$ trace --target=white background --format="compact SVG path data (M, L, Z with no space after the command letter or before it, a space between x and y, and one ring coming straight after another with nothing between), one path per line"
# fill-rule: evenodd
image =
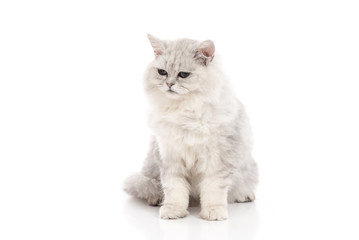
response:
M359 10L357 1L321 1L317 0L287 1L89 1L5 1L0 1L0 239L281 239L359 239L358 147L359 139L359 87ZM260 182L255 203L229 205L229 220L221 222L207 222L199 218L199 208L191 208L189 216L181 220L167 221L158 219L158 208L149 206L122 193L122 179L140 168L147 151L150 132L146 125L147 105L142 86L143 71L153 56L146 32L165 39L187 37L201 40L210 39L214 41L225 70L232 80L238 97L247 107L253 127L255 142L254 155L260 167Z

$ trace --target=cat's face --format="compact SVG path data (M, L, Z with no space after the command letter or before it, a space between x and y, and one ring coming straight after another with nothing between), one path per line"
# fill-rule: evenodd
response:
M148 70L146 81L147 89L158 91L165 96L172 99L180 99L192 93L199 93L203 91L207 72L207 68L214 56L214 45L212 41L208 40L201 43L194 40L185 39L174 41L162 41L149 35L149 38L155 54L155 58Z

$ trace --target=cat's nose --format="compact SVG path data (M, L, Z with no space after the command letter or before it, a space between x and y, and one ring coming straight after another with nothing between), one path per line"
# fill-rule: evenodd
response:
M171 88L174 84L175 83L166 83L169 88Z

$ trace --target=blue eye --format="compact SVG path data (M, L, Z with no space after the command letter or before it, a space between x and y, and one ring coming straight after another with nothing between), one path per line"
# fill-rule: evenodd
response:
M179 72L178 76L182 78L186 78L191 74L188 72Z
M158 69L158 73L163 76L168 74L167 73L166 71L162 69Z

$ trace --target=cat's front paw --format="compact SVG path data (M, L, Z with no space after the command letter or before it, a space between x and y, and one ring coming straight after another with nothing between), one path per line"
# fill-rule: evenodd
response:
M228 218L228 214L227 207L225 206L209 206L207 207L203 207L201 210L200 214L201 218L206 219L204 220L209 220L213 221L218 220L224 220Z
M188 213L187 209L181 206L173 205L163 205L160 209L160 218L165 219L176 219L185 217Z

